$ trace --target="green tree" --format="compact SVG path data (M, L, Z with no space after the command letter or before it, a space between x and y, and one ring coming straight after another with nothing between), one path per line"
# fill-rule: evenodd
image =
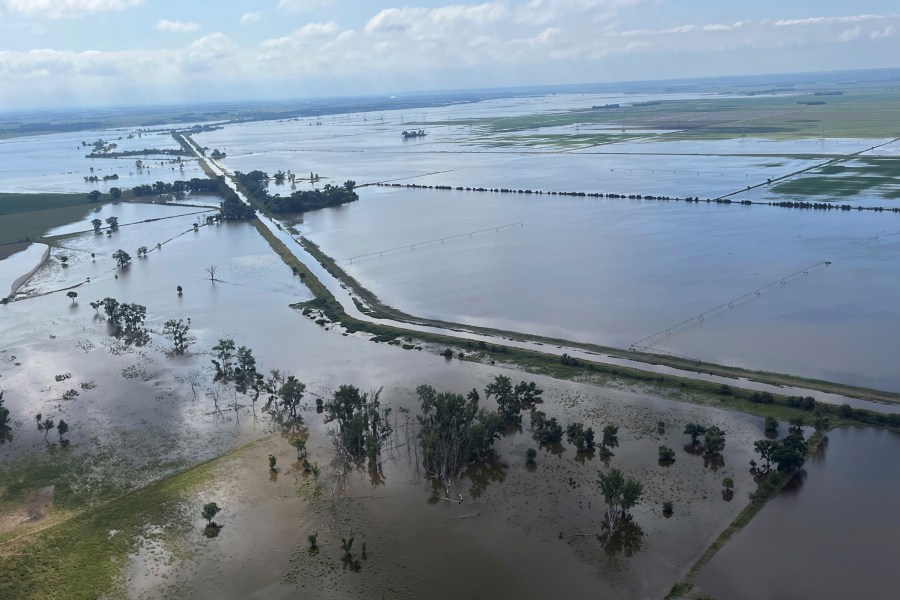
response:
M234 370L234 379L235 389L240 393L246 395L252 395L252 403L256 402L264 386L264 376L256 369L256 361L251 349L245 346L242 346L237 349L236 358L236 362Z
M792 473L802 467L805 462L807 453L807 447L804 441L800 435L790 434L783 439L775 448L772 454L772 461L777 464L777 470L782 473Z
M617 435L619 427L611 424L604 427L602 437L601 445L605 448L610 448L618 445L618 439Z
M775 449L779 446L779 442L773 440L765 439L754 442L754 450L765 463L763 466L764 472L768 473L774 460Z
M61 418L57 426L57 430L59 437L60 442L63 443L64 441L64 436L69 432L69 427L67 423Z
M111 187L109 191L110 195L113 200L117 200L121 198L122 194L122 190L120 188L116 187Z
M291 440L291 444L297 451L297 455L298 461L306 457L306 440L300 437L296 437Z
M290 417L290 419L295 421L299 418L297 412L306 390L306 385L298 380L295 376L291 375L284 379L283 383L277 390L277 396L279 400L282 413L287 413Z
M37 413L36 418L38 431L44 433L44 440L46 440L47 436L51 430L55 428L55 422L51 417L43 418L41 413Z
M118 230L119 225L118 224L118 218L114 216L106 218L106 222L108 225L110 231L114 231Z
M595 446L594 435L593 429L589 427L585 428L583 423L575 422L566 427L566 434L568 441L574 445L579 452L585 452L593 450Z
M127 265L131 260L131 256L127 252L122 249L119 249L111 255L116 261L118 267L121 268Z
M605 525L610 531L614 530L620 525L630 509L634 507L642 495L643 485L637 479L625 476L621 470L614 468L606 472L600 472L598 476L598 486L607 506L607 511L605 517Z
M721 454L724 450L726 442L725 432L720 428L716 426L709 426L704 434L704 440L703 447L706 454L711 456Z
M77 293L73 291L69 291L66 295L68 296L66 297L71 298L73 306L75 303L75 297L76 299L78 295Z
M670 448L664 445L660 445L658 449L659 461L665 463L672 463L675 459L675 452Z
M202 516L207 522L207 527L216 527L216 524L212 521L219 512L221 512L221 508L215 502L211 502L203 505L202 512Z
M119 303L116 299L109 297L105 297L101 302L105 313L108 319L114 323L118 322L119 308Z
M101 232L101 228L103 223L104 222L97 218L95 218L91 221L95 234L99 234Z
M220 381L225 384L229 384L234 378L235 341L229 338L220 338L215 346L212 347L214 357L211 361L215 368L215 372L214 381Z
M553 418L543 420L540 427L537 432L538 440L543 444L557 444L562 441L564 429L554 416Z
M779 424L778 420L768 415L765 419L765 431L768 433L776 433L778 429Z
M338 425L340 441L350 454L357 457L367 455L373 463L380 453L381 446L393 430L387 421L391 408L381 409L380 400L381 389L368 393L361 393L359 389L351 385L341 385L330 400L324 403L324 410L326 414L326 422L336 421Z
M99 201L102 195L98 190L92 190L92 191L88 193L87 197L90 202L95 202Z
M492 454L494 441L499 437L504 426L501 417L478 406L477 399L447 392L439 392L429 385L421 385L416 390L419 397L421 414L418 418L420 426L419 438L423 453L423 463L426 469L447 487L454 478L469 464L482 462Z
M190 345L195 339L189 335L190 326L181 319L176 320L172 319L165 322L163 330L164 335L168 336L172 340L174 347L173 352L178 355L184 355Z
M123 336L127 342L139 345L147 341L147 333L144 325L147 310L145 306L134 303L122 303L117 306L115 322L119 325L117 330L117 334Z
M498 407L498 412L507 424L521 424L521 411L533 408L537 404L542 402L542 396L543 390L533 382L520 382L514 386L511 379L504 375L497 375L491 383L486 386L485 391L486 397L495 396Z
M706 427L699 424L693 423L689 423L685 425L684 434L690 435L692 444L696 445L699 443L698 438L706 433Z
M276 465L277 461L276 457L272 454L268 454L268 461L269 469L274 472Z
M530 448L526 450L525 459L526 457L526 465L531 466L536 465L537 452L535 448Z

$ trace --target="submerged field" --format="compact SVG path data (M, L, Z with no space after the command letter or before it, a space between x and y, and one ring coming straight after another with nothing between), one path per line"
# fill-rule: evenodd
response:
M30 218L34 234L51 245L50 257L0 312L0 385L12 424L0 445L0 595L18 598L345 597L548 597L659 598L694 585L727 600L755 538L794 514L783 493L697 574L690 568L749 505L757 484L747 468L757 439L785 437L789 419L803 418L802 432L813 434L813 412L764 401L747 410L731 389L758 389L744 380L690 387L657 371L643 379L582 371L554 354L526 357L459 339L447 357L433 335L367 335L298 306L324 307L318 265L286 264L252 223L205 224L219 199L193 196L168 205L126 203L83 206L90 168L118 169L124 186L201 176L195 160L182 171L164 163L137 175L133 160L83 159L82 133L46 137L73 147L44 154L40 173L0 175L0 189L69 192L43 208L0 217ZM285 218L384 303L420 317L622 348L643 341L649 349L719 363L899 391L891 357L897 353L895 213L801 211L771 206L372 187L361 188L358 203ZM566 94L420 109L243 123L196 135L199 144L226 152L225 169L318 173L324 183L400 183L655 195L891 203L896 142L892 144L893 94L827 96L827 105L798 105L807 95L743 98L695 94L648 96ZM541 444L533 416L502 431L491 455L442 486L424 469L417 385L463 394L478 389L480 407L498 411L484 390L499 375L536 383L544 391L540 409L563 425L618 426L615 443L578 453L572 440ZM329 400L344 383L381 396L392 429L376 459L349 459L316 400ZM256 399L217 378L214 347L223 337L251 349L261 375L275 368L307 384L295 421L266 409L267 392ZM616 467L644 483L626 534L611 541L601 536L605 507L596 478ZM148 343L128 344L91 302L107 297L147 306ZM720 455L703 456L683 432L690 422L721 427L727 443ZM830 452L846 461L865 452L874 430L839 430ZM846 484L849 470L813 461L803 493ZM163 328L172 318L189 321L192 344L186 356L175 355ZM35 414L68 422L68 433L38 431ZM123 227L95 236L89 220L116 216ZM207 501L223 508L211 533L200 513ZM318 473L305 468L291 442L300 437ZM791 581L781 588L758 576L759 589L794 594ZM133 254L130 266L117 268L112 254L122 248ZM896 435L878 437L880 453L896 451ZM285 194L313 185L300 181L270 188ZM403 141L401 129L427 129L424 138ZM765 430L763 414L779 416L779 433ZM860 422L834 408L832 425ZM38 196L8 198L10 212ZM724 302L727 308L705 319L691 319ZM660 445L674 449L674 461L660 461ZM42 156L40 142L30 137L27 153ZM828 527L816 523L823 547L828 545ZM349 559L340 545L349 536L355 539ZM164 149L173 141L162 136L147 143ZM877 404L856 400L853 405L884 412ZM122 147L148 147L132 137ZM833 556L805 547L813 558ZM589 109L616 102L622 109Z

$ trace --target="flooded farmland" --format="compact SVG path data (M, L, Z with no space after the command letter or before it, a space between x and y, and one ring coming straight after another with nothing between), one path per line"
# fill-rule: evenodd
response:
M900 446L900 437L896 433L863 429L838 429L829 434L828 441L809 462L803 474L776 498L734 539L719 552L701 573L698 583L706 592L717 598L745 599L765 597L791 597L799 600L829 597L851 597L863 591L869 597L892 597L896 588L892 572L900 546L896 502L900 489L900 470L894 457Z
M287 265L252 223L207 221L219 205L217 196L185 196L164 204L112 203L86 208L84 216L46 232L50 256L0 311L0 379L13 426L0 455L20 483L55 465L64 475L0 519L0 536L25 531L60 512L127 498L121 495L205 469L207 474L167 497L175 508L122 533L131 540L116 579L116 593L129 598L313 597L544 598L549 597L662 598L748 505L756 484L747 469L755 442L766 435L764 420L723 404L732 386L756 389L765 384L718 378L714 400L662 383L582 373L567 379L535 374L462 342L450 349L409 335L375 336L343 327L319 313L307 274ZM764 206L371 186L359 188L359 201L290 217L290 223L384 302L415 316L621 348L638 347L709 362L897 391L899 215L865 211L803 211ZM891 140L879 139L665 141L666 128L570 125L497 132L478 122L621 100L615 96L562 94L430 109L242 123L195 135L200 146L225 150L224 169L319 173L323 183L403 183L716 197L759 186ZM779 577L743 581L751 554L799 521L819 533L821 551L784 546L771 560L809 553L808 571L846 559L833 548L835 507L821 502L841 487L840 512L883 511L899 490L877 482L886 462L860 469L862 456L889 456L897 437L875 430L837 429L807 466L801 486L787 488L703 570L697 585L720 599L794 594ZM534 413L497 433L493 455L442 486L423 466L418 385L464 394L481 390L480 406L495 414L500 406L485 390L498 374L539 385L546 418L593 428L618 427L613 440L592 451L577 452L572 439L542 444ZM392 428L376 460L349 460L321 406L346 383L380 397ZM215 348L225 337L252 351L261 377L276 369L305 383L298 420L288 425L268 407L280 392L258 387L256 399L223 380ZM83 159L82 133L49 138L68 149L48 151L44 170L0 178L9 190L85 192L96 188L82 179L101 159ZM596 479L616 467L644 485L625 535L612 543L603 537L604 503ZM129 344L95 301L105 298L147 306L147 343ZM162 163L146 174L133 174L134 160L122 161L120 186L204 176L193 158L183 171ZM21 276L43 259L37 243L0 261L0 285ZM722 428L725 450L705 456L683 431L691 423ZM191 351L177 356L165 327L178 318L190 325ZM582 134L582 129L616 139L562 149L559 140L527 136ZM213 529L205 527L198 508L213 500L223 509ZM68 439L39 425L47 415L69 422ZM93 233L91 219L119 218L118 231ZM425 139L403 142L400 128L428 128ZM858 508L857 486L886 501ZM118 268L113 255L122 248L133 254L130 264ZM269 185L285 195L314 183ZM102 542L121 533L113 527L91 532ZM861 202L887 202L874 186ZM874 541L890 557L893 543L887 535ZM851 539L860 521L848 518L843 532ZM175 141L163 136L150 142L162 149ZM290 243L287 222L274 235ZM351 536L357 541L352 553L340 547ZM39 142L18 147L39 154Z

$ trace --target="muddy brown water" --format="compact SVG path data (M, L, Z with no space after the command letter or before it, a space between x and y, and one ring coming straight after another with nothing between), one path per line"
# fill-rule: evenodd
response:
M900 434L871 429L847 428L831 432L827 443L805 466L806 474L769 503L758 516L716 555L700 574L698 582L705 592L720 600L736 600L764 598L790 598L799 600L827 598L891 598L897 595L896 559L900 554L900 520L897 516L897 499L900 495L900 466L896 459L900 446Z
M311 501L289 470L294 452L283 439L267 437L272 428L263 415L255 421L249 408L216 416L206 390L210 385L209 348L224 334L253 348L261 367L289 370L309 385L308 419L313 457L323 465L323 482L334 476L327 428L312 408L313 394L328 395L342 382L370 389L385 385L383 401L396 409L415 409L414 387L422 383L459 392L486 385L501 368L381 344L320 327L287 305L311 296L250 226L237 224L191 230L192 216L124 228L111 237L88 234L64 241L71 265L63 270L53 256L22 292L36 295L86 280L74 305L61 293L30 297L0 308L0 373L14 424L12 442L0 445L0 461L14 461L28 453L48 451L33 423L34 413L65 417L71 427L69 452L125 457L99 474L141 483L134 470L146 463L162 463L143 477L152 478L248 441L263 438L257 452L239 460L211 488L197 492L204 498L222 498L224 529L218 538L193 540L195 558L179 564L170 577L198 597L222 597L239 588L248 597L296 597L304 588L324 597L351 597L377 590L387 597L494 597L511 592L523 597L546 597L556 591L598 590L602 597L658 597L740 510L742 501L724 502L719 495L721 477L730 473L742 488L751 485L744 469L752 440L762 435L762 419L657 398L637 390L565 382L510 372L516 379L535 379L545 390L545 411L566 423L579 419L598 430L611 421L621 426L612 463L645 481L645 498L633 513L645 536L632 557L606 555L592 534L598 530L603 511L595 486L596 470L606 468L598 458L579 460L572 448L541 449L535 471L524 469L524 450L536 445L527 429L497 442L498 460L458 484L463 504L430 501L432 491L405 445L385 458L381 483L374 487L367 470L354 471L333 501L326 486L323 500ZM106 295L148 306L148 325L157 331L168 318L190 318L197 341L191 356L175 359L164 354L169 344L158 336L144 348L121 348L87 302ZM714 472L700 458L681 453L686 421L715 422L730 435L724 467ZM358 573L345 572L334 550L338 534L353 531L368 543L370 557ZM158 553L138 552L133 562L134 596L155 595L160 588ZM123 270L114 270L110 254L118 247L129 249L167 239L174 240ZM323 551L319 562L290 560L311 529L322 529ZM680 451L674 466L659 467L656 448L663 443ZM267 452L277 453L282 474L272 482L264 466ZM63 405L58 398L69 386L80 390L78 400ZM664 519L659 506L669 498L676 503L676 517ZM219 282L211 283L203 270L207 264L219 264ZM196 400L185 377L200 373L200 390ZM654 433L659 418L669 423L664 437ZM72 379L56 383L53 375L70 372ZM284 579L296 570L299 585Z
M460 393L485 384L503 369L380 344L320 327L287 306L311 296L248 224L231 224L191 231L192 216L124 228L111 237L84 235L64 241L71 265L63 270L53 256L22 292L35 295L84 281L75 306L61 293L33 297L0 307L0 374L14 422L13 441L0 446L0 460L9 461L46 448L32 422L36 412L65 417L72 427L70 452L127 456L118 470L111 466L104 476L135 477L133 468L145 463L189 464L253 439L263 441L225 466L213 483L197 492L196 502L214 500L227 509L217 520L225 526L217 538L205 538L199 517L195 536L186 541L191 559L165 560L171 549L155 550L154 523L128 569L132 597L162 596L292 598L301 595L330 598L360 597L457 598L583 596L585 591L602 598L659 598L744 507L751 482L746 470L753 440L762 436L763 419L661 399L632 388L598 386L509 373L517 379L533 379L545 388L545 411L567 423L578 419L598 430L610 422L620 425L620 442L610 463L643 480L646 495L633 512L643 535L630 551L606 553L594 536L604 511L595 484L597 470L607 468L597 457L578 457L570 446L540 450L536 470L524 468L524 450L536 445L527 429L498 441L497 460L461 480L454 491L464 497L461 504L435 500L406 439L386 456L376 484L366 469L356 470L337 488L327 428L310 404L314 394L327 396L342 382L370 389L385 385L383 401L394 408L398 419L415 406L414 388L423 382ZM321 496L311 495L309 481L296 473L295 452L283 438L268 436L272 428L264 416L254 420L249 408L216 416L212 410L208 349L225 334L253 348L261 367L286 369L310 385L306 412L312 457L323 466ZM174 359L165 355L168 343L155 336L152 345L139 349L120 347L86 302L107 296L148 305L148 325L158 330L167 318L190 318L197 341L192 356ZM681 450L687 421L715 422L729 432L724 464L716 469ZM172 239L160 250L118 272L112 267L111 252ZM369 549L359 571L345 570L337 546L341 537L352 534ZM63 389L93 382L72 405L59 405ZM660 443L677 449L676 463L667 468L656 463ZM730 503L722 500L720 481L726 474L735 478L738 493ZM305 551L307 533L319 530L321 553L312 558ZM281 472L273 481L264 465L268 452L277 454ZM199 372L201 391L195 399L185 378ZM667 520L660 511L663 500L673 500L676 514ZM219 264L219 283L208 282L204 267ZM73 378L58 384L52 375L71 371ZM660 418L668 423L665 435L655 433ZM166 466L145 476L165 475Z

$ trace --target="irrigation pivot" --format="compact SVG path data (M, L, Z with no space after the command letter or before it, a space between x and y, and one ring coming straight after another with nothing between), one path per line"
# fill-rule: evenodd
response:
M832 265L831 261L824 260L772 281L754 290L745 293L731 300L724 302L701 313L684 320L672 326L649 335L635 342L628 347L632 350L657 351L651 347L659 339L670 336L678 330L695 323L700 322L717 313L732 309L739 303L760 296L771 289L785 285L790 281L807 275L815 269Z
M347 258L340 261L349 264L356 260L374 256L381 256L387 253L403 250L412 250L417 247L442 243L463 238L469 238L481 234L499 232L513 228L520 228L524 227L524 223L514 223L499 226L486 228L473 231L414 243L366 253Z

